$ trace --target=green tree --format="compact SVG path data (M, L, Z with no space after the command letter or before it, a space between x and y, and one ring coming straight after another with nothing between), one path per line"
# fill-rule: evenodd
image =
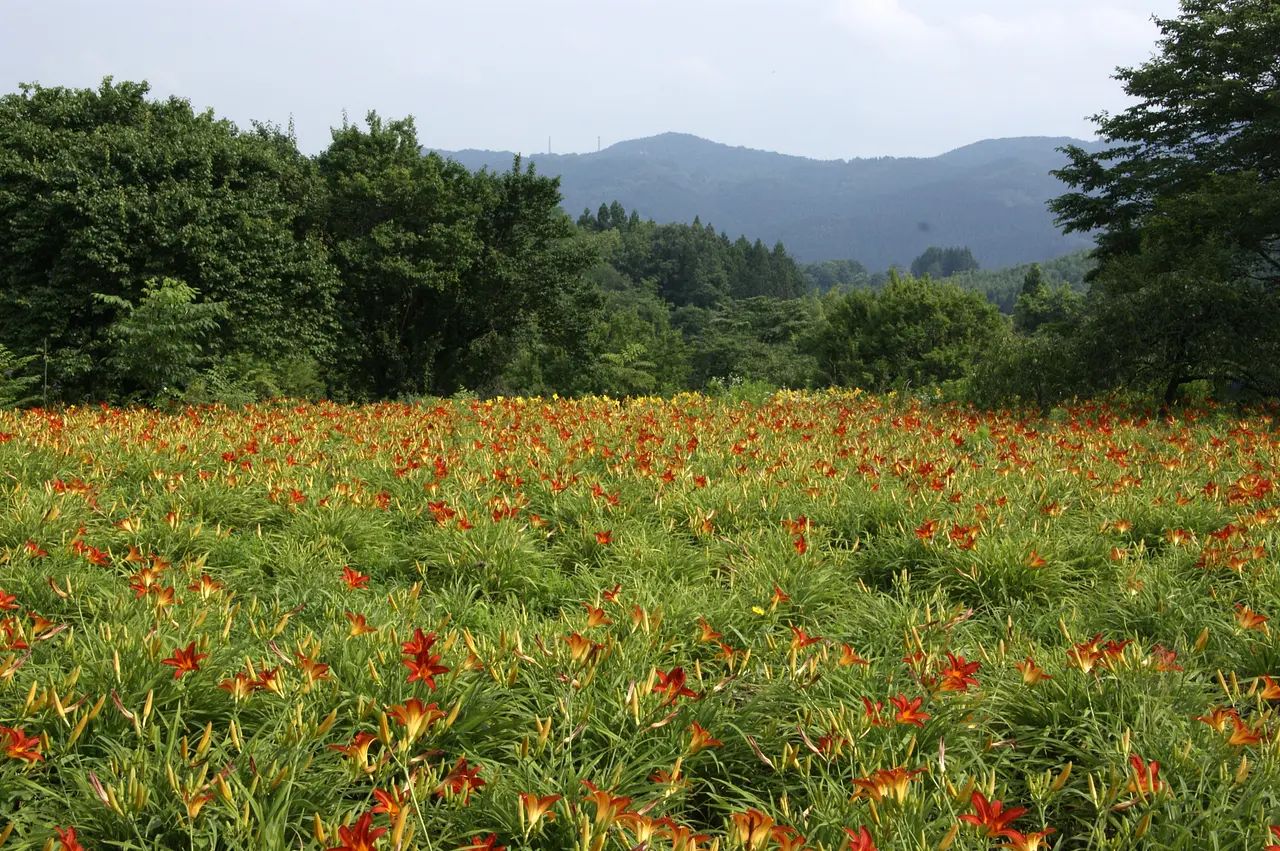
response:
M0 343L0 410L23 406L35 402L37 397L30 392L40 382L38 377L27 372L36 359L36 355L18 356Z
M979 294L925 278L904 277L891 270L889 284L878 293L857 289L837 299L808 346L817 363L819 380L824 383L881 391L897 387L923 387L964 379L985 350L1010 331L997 309Z
M1095 294L1085 326L1101 368L1121 381L1149 383L1160 388L1166 404L1173 402L1182 384L1192 380L1239 381L1266 393L1279 326L1271 324L1280 272L1280 102L1275 96L1280 55L1280 6L1260 0L1182 0L1178 17L1156 20L1162 34L1159 55L1137 68L1120 68L1116 77L1137 103L1121 113L1093 116L1110 147L1092 155L1068 145L1069 165L1053 173L1074 189L1049 203L1066 231L1096 232L1098 268L1092 273Z
M912 276L919 278L927 275L934 278L943 278L958 273L980 269L979 264L967 247L955 247L943 248L931 246L913 261L910 267Z
M561 211L558 182L522 168L518 157L510 173L472 172L433 153L422 157L413 118L385 122L372 111L367 117L367 131L351 124L333 132L333 143L317 159L329 189L324 221L342 283L343 327L338 361L355 398L370 399L495 388L524 339L561 347L575 363L590 360L584 344L599 302L583 275L596 262L593 249Z
M108 360L123 380L138 389L148 402L179 398L208 360L208 341L216 336L222 322L231 318L231 312L223 302L198 301L199 291L181 281L166 278L146 283L138 304L111 294L94 294L99 302L119 310L120 315L109 327L108 336L112 344L112 352Z
M61 399L101 398L118 384L107 359L113 344L108 332L116 310L93 296L96 292L135 302L150 279L170 277L190 283L209 300L224 303L232 318L209 343L210 356L246 351L266 361L295 356L325 361L333 344L335 275L310 215L320 188L311 165L285 133L261 124L247 134L209 111L197 115L183 99L150 100L147 83L114 83L108 77L98 89L45 88L31 83L0 99L0 340L20 352L33 353L48 343L52 388Z

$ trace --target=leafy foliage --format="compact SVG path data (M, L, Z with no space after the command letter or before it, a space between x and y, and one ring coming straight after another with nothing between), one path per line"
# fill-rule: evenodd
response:
M36 401L31 391L39 382L39 377L26 373L37 357L33 355L22 357L17 356L2 344L0 344L0 410L18 407Z
M99 302L120 309L120 316L108 327L108 338L112 346L108 361L117 371L121 379L136 384L148 399L179 398L207 359L207 342L231 315L225 304L218 302L197 302L199 291L183 282L167 278L145 284L137 306L117 295L95 294Z
M927 278L902 277L892 270L889 284L877 293L857 289L840 298L828 312L811 345L822 382L873 390L928 386L963 379L983 353L1009 329L996 308L978 294Z

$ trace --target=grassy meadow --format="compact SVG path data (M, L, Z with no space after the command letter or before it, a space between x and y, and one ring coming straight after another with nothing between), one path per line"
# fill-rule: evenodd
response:
M4 849L544 849L548 851L763 849L1265 849L1280 818L1280 651L1266 620L1280 610L1278 430L1268 414L1199 407L1165 417L1086 403L1045 420L829 392L737 405L688 394L671 400L525 399L356 407L321 404L192 409L176 414L92 407L0 414L0 828Z

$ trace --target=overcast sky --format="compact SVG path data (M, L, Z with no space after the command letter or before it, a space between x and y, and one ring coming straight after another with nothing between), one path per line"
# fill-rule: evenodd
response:
M416 0L0 0L0 92L16 92L19 82L92 88L105 76L150 82L156 95L178 94L247 128L250 118L285 123L293 116L300 145L308 153L325 147L345 108L354 121L373 108L386 118L414 114L422 142L429 147L535 151L580 152L627 139L676 130L731 144L820 158L934 155L983 138L1030 135L1093 137L1089 114L1122 109L1129 103L1111 75L1117 65L1138 65L1152 55L1158 32L1150 17L1176 15L1176 0Z

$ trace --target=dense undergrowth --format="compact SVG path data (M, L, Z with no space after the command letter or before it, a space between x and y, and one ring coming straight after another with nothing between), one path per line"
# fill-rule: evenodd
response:
M1263 848L1280 807L1276 711L1280 654L1265 617L1279 609L1276 470L1280 441L1269 417L1202 408L1162 420L1085 404L1049 421L833 393L733 405L696 396L634 401L505 399L406 406L283 405L180 413L90 408L0 414L0 825L9 848L343 848L724 849Z

